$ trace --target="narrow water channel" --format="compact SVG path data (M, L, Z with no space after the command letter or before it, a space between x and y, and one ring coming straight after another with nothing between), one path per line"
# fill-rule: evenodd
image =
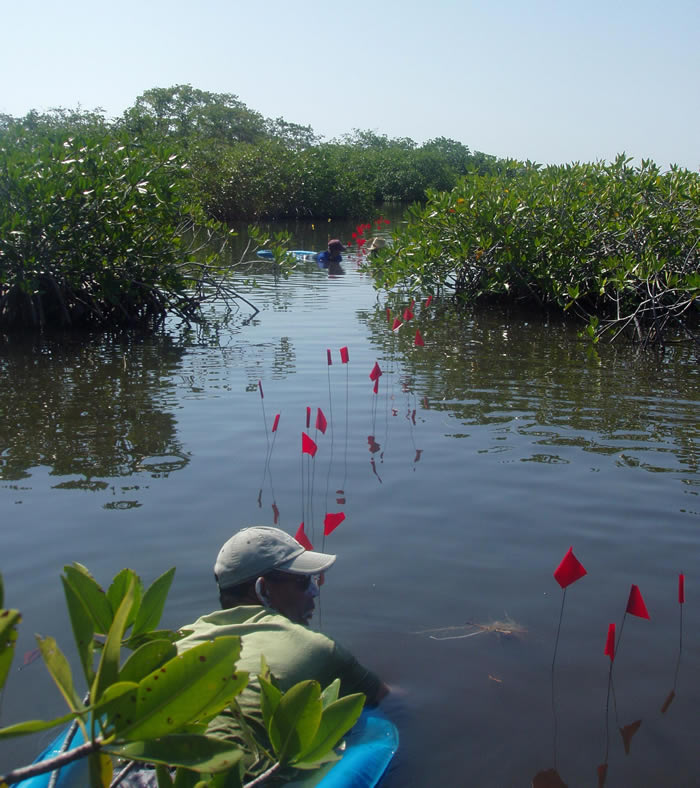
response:
M662 357L619 346L591 350L564 321L487 311L456 317L439 301L415 303L414 317L392 332L386 307L351 252L333 277L309 263L278 282L265 271L240 282L241 291L261 309L252 319L248 307L222 317L216 332L171 326L158 337L0 337L0 558L6 603L24 612L15 660L0 708L0 724L58 715L64 707L42 664L30 661L36 633L55 636L79 673L58 578L64 564L79 560L105 585L125 565L150 582L172 565L178 568L163 623L176 628L217 607L212 565L218 546L242 525L275 522L293 534L303 519L313 544L340 556L323 589L321 609L313 625L338 638L399 691L387 706L401 731L402 749L384 783L388 786L528 786L538 771L555 767L569 786L593 786L606 749L605 711L609 661L603 652L609 623L621 624L632 583L640 587L651 619L627 616L614 670L615 705L610 708L607 786L698 785L696 717L700 696L700 566L700 367L689 346L671 346ZM589 573L568 589L553 674L552 662L563 593L552 574L570 545ZM0 763L4 768L31 760L41 747L38 738L0 743ZM296 228L295 247L322 248L329 227ZM313 414L309 430L320 447L313 463L299 451L308 406ZM323 540L323 516L343 511L345 522ZM677 590L678 573L687 576L682 641ZM641 719L626 754L620 729ZM330 422L326 435L313 432L317 407ZM277 413L281 418L272 449L267 449L271 426ZM382 370L376 394L369 375L376 361ZM347 240L352 227L334 224L331 233ZM675 685L675 700L664 714L661 704ZM410 303L392 302L392 322ZM348 347L349 363L341 364L340 347Z

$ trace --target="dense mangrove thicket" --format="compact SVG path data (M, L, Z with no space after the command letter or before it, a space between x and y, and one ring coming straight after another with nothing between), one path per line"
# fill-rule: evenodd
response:
M588 321L587 331L592 340L626 334L643 343L662 343L670 332L692 335L697 326L700 285L700 175L675 167L664 174L649 160L634 168L623 155L614 162L542 167L530 163L504 162L498 173L467 175L452 191L430 192L427 203L411 206L406 226L398 230L393 247L367 263L378 286L389 289L399 286L412 291L449 293L459 304L498 301L525 303L571 311Z

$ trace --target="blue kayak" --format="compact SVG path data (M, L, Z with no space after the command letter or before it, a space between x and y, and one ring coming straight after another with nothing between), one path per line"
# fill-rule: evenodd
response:
M396 726L377 709L363 710L357 723L345 737L346 746L342 758L289 784L298 788L371 788L377 785L398 748L399 738ZM82 788L89 785L89 771L87 759L82 759L66 765L60 771L54 788ZM70 731L70 725L35 759L35 763L59 754ZM51 775L47 773L14 784L14 788L47 788ZM79 727L69 744L73 748L83 742L82 732Z
M288 253L294 255L297 259L301 260L315 257L318 252L305 250L290 250ZM256 252L256 255L260 258L270 260L274 259L272 251L265 249L261 249Z

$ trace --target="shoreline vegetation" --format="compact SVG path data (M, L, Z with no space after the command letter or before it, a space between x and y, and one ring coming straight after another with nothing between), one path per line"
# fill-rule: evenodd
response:
M700 252L700 175L676 166L664 173L650 160L635 168L623 154L615 162L550 166L497 158L442 136L421 144L357 129L341 138L323 142L310 127L264 117L229 94L216 94L181 85L148 90L119 118L108 120L103 112L59 109L18 118L0 114L0 327L84 326L105 329L124 326L157 327L169 313L188 321L201 320L201 305L215 297L233 304L245 299L232 288L230 274L256 247L272 248L277 271L285 275L293 264L284 254L290 239L282 233L271 238L252 226L251 244L239 262L223 266L221 253L232 233L227 222L311 218L362 218L389 202L411 205L390 246L367 262L377 287L448 296L457 305L501 302L568 311L584 321L590 341L628 337L644 346L662 346L669 336L685 335L697 341Z

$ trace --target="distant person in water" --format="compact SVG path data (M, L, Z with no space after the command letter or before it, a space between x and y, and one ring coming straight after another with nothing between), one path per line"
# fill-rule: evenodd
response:
M373 257L376 253L376 252L386 247L387 243L385 239L378 237L373 237L367 249L368 253Z
M339 265L342 261L341 252L345 251L345 248L339 239L333 239L328 242L327 251L319 253L316 257L316 260L319 267L325 269L329 268L331 264Z

